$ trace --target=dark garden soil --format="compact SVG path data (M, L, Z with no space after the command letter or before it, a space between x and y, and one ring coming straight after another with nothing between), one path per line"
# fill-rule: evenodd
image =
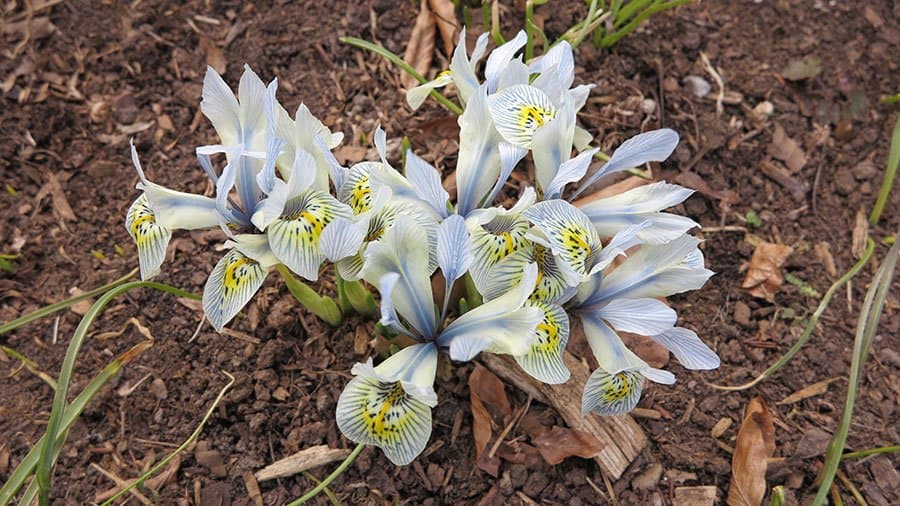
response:
M671 504L677 486L713 485L723 502L730 479L730 457L744 408L753 396L764 397L775 415L776 453L767 478L801 503L809 499L827 441L843 410L856 316L875 267L867 267L833 301L808 346L781 372L747 392L721 392L708 385L746 382L782 355L797 338L818 300L785 283L772 303L749 296L740 286L754 247L741 226L760 239L795 247L783 269L822 292L855 262L850 243L858 212L872 207L881 181L897 107L880 103L880 97L900 91L900 2L756 1L694 3L657 17L609 52L585 44L576 52L577 82L597 83L580 119L606 151L642 130L663 126L677 129L683 140L671 160L654 170L654 177L702 189L676 210L701 222L707 265L718 273L702 290L670 299L685 326L692 328L723 358L720 370L694 373L669 362L680 381L672 387L648 385L638 420L652 441L613 488L622 504ZM348 134L338 159L351 162L375 155L365 141L379 123L392 139L408 134L417 153L448 171L455 161L456 121L435 103L410 113L400 89L399 72L376 57L338 42L343 34L376 40L402 55L418 9L416 2L200 2L32 2L31 24L23 2L4 2L0 68L0 187L0 253L20 253L14 273L0 273L0 323L115 279L137 266L136 251L123 226L124 213L137 194L127 141L133 136L150 179L170 187L200 193L212 191L194 156L194 146L213 142L214 131L198 110L206 62L227 65L226 80L235 86L246 61L266 80L278 76L280 101L291 111L302 101L330 127ZM190 435L231 373L238 379L174 474L160 489L158 504L254 504L246 474L298 450L320 444L348 448L333 420L336 399L349 377L349 366L371 355L372 323L352 318L334 330L301 311L274 274L225 336L205 325L191 341L199 320L198 306L150 291L135 291L114 301L94 327L101 334L86 341L71 388L77 393L106 363L144 338L127 320L137 318L153 335L156 343L112 381L72 429L53 478L57 504L85 504L117 485L91 464L129 480ZM371 447L330 487L343 503L607 504L605 483L595 461L571 458L554 467L534 459L521 463L503 462L497 479L476 468L467 382L472 364L442 372L430 446L413 465L397 468ZM900 388L900 317L894 288L866 368L847 446L855 450L897 444ZM54 392L42 381L0 352L0 482L4 480L45 429ZM219 232L176 233L160 280L198 293L221 253ZM31 358L40 369L56 377L70 336L86 307L61 312L57 337L51 317L0 337L0 342ZM844 471L870 504L900 504L898 457L881 456L843 464ZM808 162L780 182L763 170L777 124L801 145ZM282 504L314 486L300 475L259 484L265 504ZM583 1L537 9L554 37L584 13ZM821 72L805 81L784 80L784 67L809 55L821 59ZM870 232L877 241L900 229L896 191L879 226ZM778 402L813 383L834 378L825 392L788 405ZM528 413L544 425L563 424L551 408L533 402ZM507 37L517 31L522 5L501 8ZM721 113L717 114L718 85L704 67L701 54L717 67L725 86ZM713 84L707 98L696 98L684 78L693 74ZM513 407L523 406L527 396L510 386ZM757 229L743 219L751 210L763 221ZM516 429L506 441L528 442ZM311 470L320 479L330 468ZM320 287L333 290L327 275Z

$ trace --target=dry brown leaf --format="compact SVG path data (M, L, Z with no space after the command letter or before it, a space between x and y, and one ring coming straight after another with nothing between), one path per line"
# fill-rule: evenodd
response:
M433 13L443 42L445 53L449 59L452 55L454 50L459 28L456 17L454 5L451 0L429 0L429 4Z
M773 133L772 140L768 147L768 154L784 162L788 169L793 173L797 172L808 162L805 153L802 148L797 142L787 135L784 129L780 124L776 124L775 129Z
M435 23L434 18L428 6L428 0L421 0L420 11L416 19L403 59L422 75L426 74L431 65L435 44ZM417 80L403 71L401 78L401 84L408 89L418 84Z
M486 450L492 438L494 426L500 426L511 416L512 412L505 390L504 385L495 375L479 364L476 364L474 369L468 380L473 418L473 436L475 441L476 461L478 467L495 477L498 476L500 460L496 455L488 459Z
M220 74L224 74L227 66L227 60L223 52L209 37L200 36L200 46L206 56L206 63Z
M732 190L715 190L700 176L693 172L686 171L681 173L676 177L676 181L682 185L695 190L713 199L720 200L726 204L733 204L739 201L738 195Z
M828 273L832 277L836 277L838 273L834 259L831 253L830 243L823 241L816 244L814 248L814 251L819 260L823 265Z
M762 397L754 397L749 403L738 434L732 461L732 477L727 500L728 506L760 506L766 491L765 477L767 465L767 459L773 455L775 450L774 427L771 414Z
M863 209L859 209L855 218L855 224L852 232L851 249L854 258L859 259L865 254L868 235L868 222L865 211Z
M747 272L742 284L743 288L752 296L765 299L771 302L784 281L780 269L788 257L793 251L792 247L785 245L764 242L757 245L751 258Z
M840 378L831 378L831 379L820 381L797 391L777 403L780 404L791 404L818 395L824 394L827 390L829 384Z
M54 173L48 171L48 178L47 187L51 196L53 208L58 218L67 221L75 221L77 218L68 201L59 179Z
M540 453L543 459L550 465L555 465L570 457L575 456L583 458L592 458L599 453L605 446L600 440L585 431L555 426L554 428L532 439L533 443Z

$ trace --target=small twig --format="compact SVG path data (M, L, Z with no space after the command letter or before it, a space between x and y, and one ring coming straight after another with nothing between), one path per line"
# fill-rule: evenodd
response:
M500 445L508 434L517 423L519 420L525 413L530 406L532 396L529 395L527 402L512 418L503 429L487 454L487 459L489 460L493 458Z
M705 69L712 77L715 81L718 87L718 92L716 100L716 111L717 117L722 115L724 111L723 103L724 99L724 83L721 77L714 67L713 67L705 53L701 51L700 54L701 60Z

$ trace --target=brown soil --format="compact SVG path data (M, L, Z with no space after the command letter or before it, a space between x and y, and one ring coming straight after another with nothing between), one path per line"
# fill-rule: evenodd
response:
M666 125L682 133L682 145L654 176L694 186L701 179L714 191L734 191L732 201L698 193L678 209L712 230L703 233L707 263L718 273L702 290L672 299L684 325L695 329L723 357L720 370L695 374L670 364L681 380L673 387L650 386L640 405L663 416L638 419L652 441L614 488L621 504L670 504L678 485L715 485L722 501L730 479L730 453L744 408L752 396L763 396L776 417L776 457L809 456L770 466L769 485L783 484L801 502L811 493L824 448L814 437L833 430L843 408L856 315L873 270L867 268L834 300L809 345L780 373L749 391L725 393L707 384L745 382L778 358L796 339L817 301L786 283L773 304L752 298L739 287L753 248L742 233L714 227L747 226L741 218L753 209L765 223L752 234L796 248L784 269L823 293L837 277L826 269L813 247L824 242L840 274L852 266L851 237L857 211L870 209L880 184L897 107L879 103L880 96L897 93L900 5L896 2L751 2L747 0L690 5L658 17L608 53L585 44L577 53L578 81L598 84L581 119L606 150L644 128ZM134 248L122 225L125 211L137 194L126 142L133 135L151 179L167 186L195 192L211 192L193 154L194 146L211 142L215 134L197 109L210 40L228 63L226 80L235 84L246 61L266 80L278 76L281 100L290 111L301 101L355 147L380 123L392 138L409 134L418 153L451 168L454 136L447 113L432 103L413 115L404 104L397 72L376 57L339 43L338 35L374 38L401 55L417 12L411 2L276 2L259 4L184 2L65 2L34 12L30 31L12 29L26 11L15 2L6 4L0 73L11 86L0 101L0 184L16 190L0 194L0 253L21 252L15 272L0 274L0 322L120 277L138 264ZM190 434L231 372L238 380L202 433L202 445L219 454L225 470L190 452L160 493L159 504L252 504L243 475L312 444L346 447L332 416L351 364L370 354L354 352L357 319L331 330L299 310L274 275L246 311L230 325L238 334L218 335L207 326L191 341L199 317L195 308L151 291L132 292L113 303L96 324L97 331L117 331L135 316L154 333L156 345L126 368L92 404L73 428L54 476L58 504L83 504L115 485L90 463L129 479ZM465 364L441 380L430 449L411 466L397 468L371 448L330 488L345 503L497 503L604 504L603 479L595 462L572 457L559 465L503 463L496 479L475 467L467 379L472 367ZM857 449L897 444L900 326L894 289L865 372L847 447ZM0 353L0 481L4 479L44 430L54 392L43 382ZM217 233L177 233L160 280L198 293L219 255ZM24 327L0 340L36 362L55 377L79 314L68 310L60 315L58 340L50 318ZM882 456L844 464L844 471L872 505L900 503L897 457ZM809 187L795 195L760 169L777 123L803 146L809 161L793 177ZM79 358L72 389L77 392L111 359L143 338L130 326L120 337L88 340ZM280 504L310 489L311 480L298 476L260 484L265 504ZM583 1L561 8L541 8L549 35L558 35L584 11ZM803 82L784 81L779 74L791 61L811 55L821 59L822 73ZM900 228L896 191L880 225L871 232L877 241ZM787 406L777 402L810 384L837 377L826 392ZM720 116L716 112L717 87L700 62L702 53L720 70L728 99ZM713 83L711 96L697 100L681 82L691 74ZM530 409L545 425L561 423L550 409L535 402ZM521 5L506 9L507 36L515 32ZM766 100L774 107L770 119L756 118L753 108ZM723 418L735 422L715 439L710 430ZM61 196L51 192L56 178L74 215L68 217ZM456 414L464 413L458 437L450 439ZM643 113L642 99L653 99L659 110ZM510 391L515 407L526 402L522 392ZM359 159L362 153L348 149L342 156ZM662 479L648 481L661 465Z

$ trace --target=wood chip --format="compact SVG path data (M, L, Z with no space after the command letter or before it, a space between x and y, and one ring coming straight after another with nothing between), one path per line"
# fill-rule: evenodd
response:
M831 248L829 243L824 241L816 244L814 248L814 252L819 260L825 268L829 275L833 278L838 274L835 262L831 252Z
M75 221L77 218L68 201L59 179L55 173L48 172L48 178L47 187L51 197L54 211L59 219L67 221Z
M513 358L504 355L486 354L480 355L480 360L494 373L531 396L537 401L553 407L569 427L585 431L607 444L594 459L608 475L615 479L621 477L625 470L644 448L647 442L647 438L642 429L630 415L603 417L592 414L584 417L581 413L582 388L591 373L588 367L568 352L564 356L565 363L571 372L571 380L563 384L555 385L543 384L532 378L520 368Z
M727 430L733 424L733 420L727 417L723 417L715 424L711 430L711 435L713 438L717 438L724 434Z
M246 470L242 475L249 496L254 502L256 506L263 506L264 504L262 494L258 482L252 472Z
M764 160L760 165L762 172L787 190L797 199L803 199L810 189L810 185L805 181L799 180L788 172L780 163L770 160Z
M351 450L343 449L333 449L325 445L318 445L300 451L290 456L275 462L256 472L255 476L258 481L263 481L295 475L304 471L334 462L341 461L348 456Z
M714 486L694 486L692 487L677 487L674 492L674 496L672 502L673 506L711 506L715 504L717 496L717 488Z

